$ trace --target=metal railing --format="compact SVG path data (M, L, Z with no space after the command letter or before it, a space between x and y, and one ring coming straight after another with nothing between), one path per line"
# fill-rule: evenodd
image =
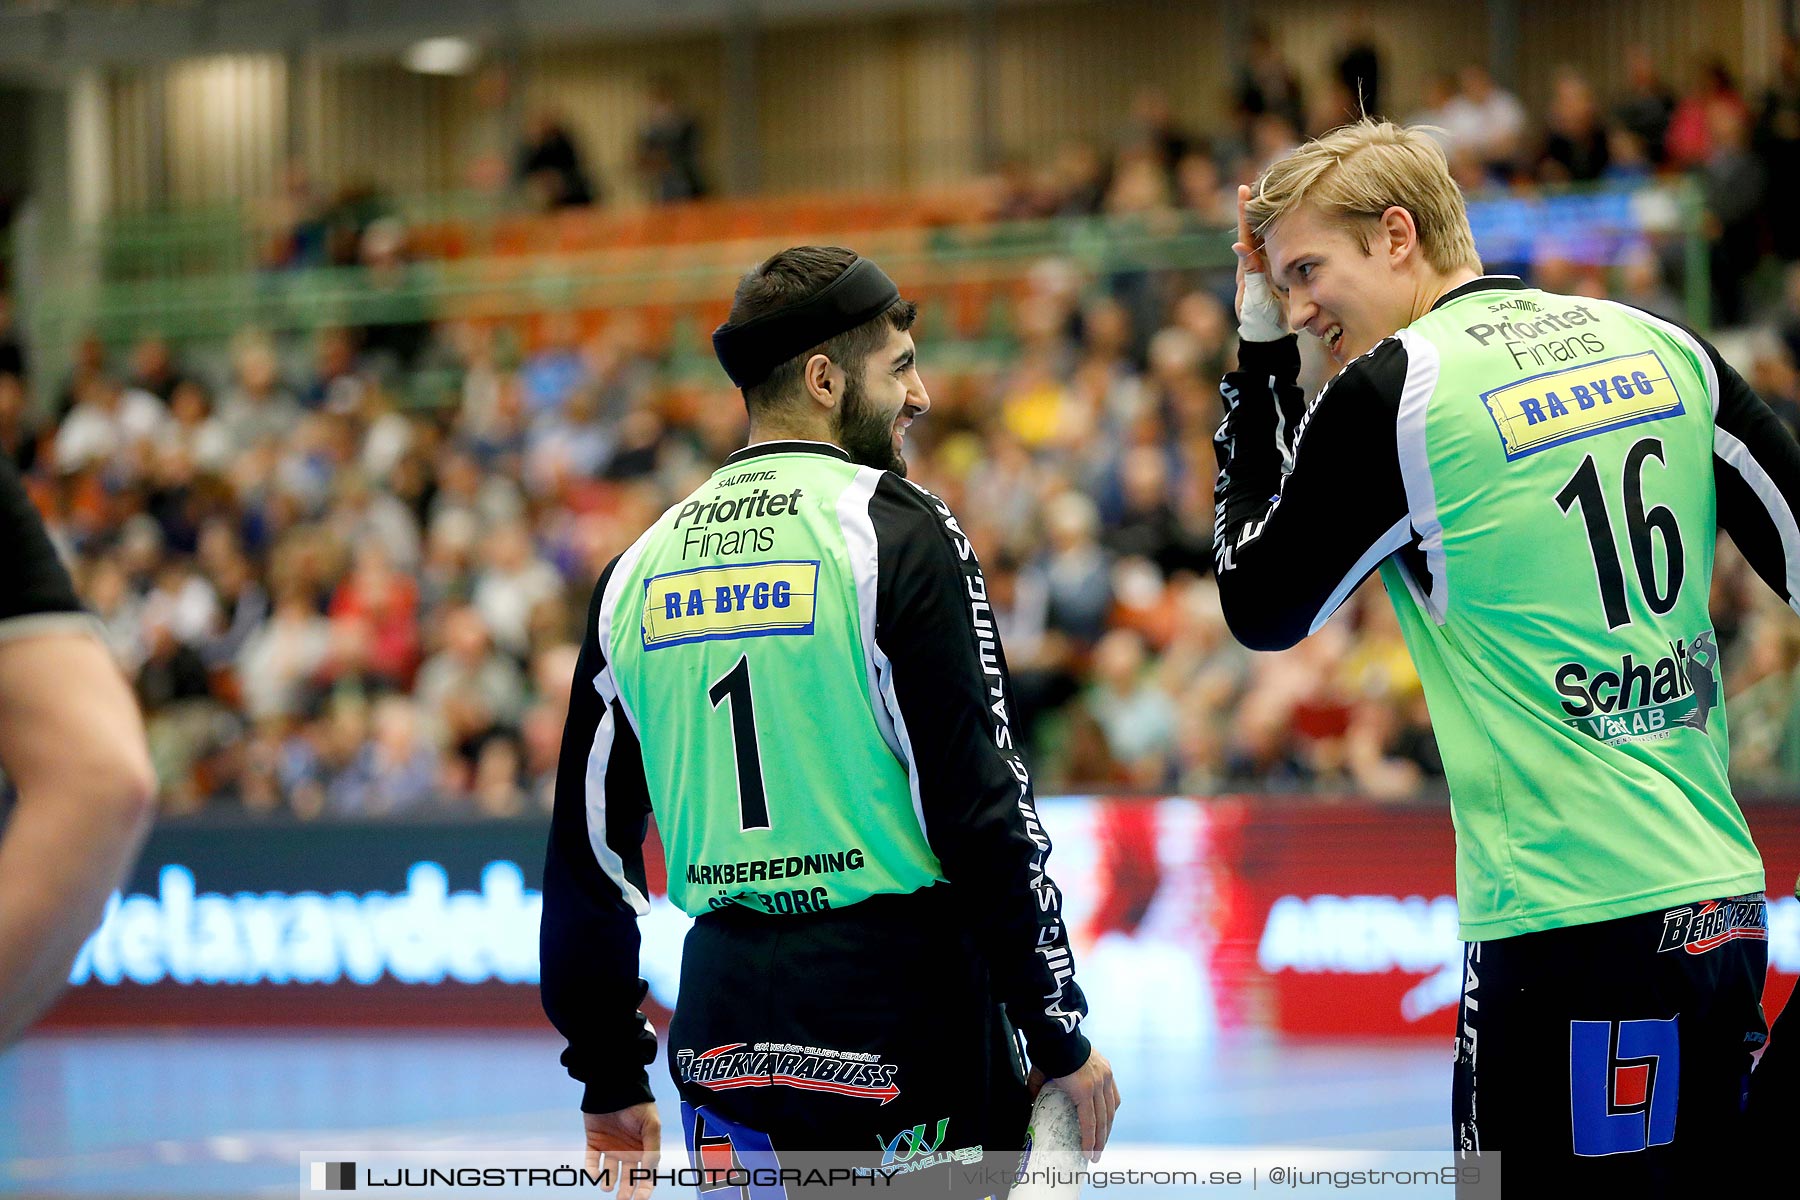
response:
M703 331L719 318L740 273L796 235L559 252L487 253L410 262L385 272L362 266L275 270L257 268L256 230L239 208L118 220L51 249L44 262L86 264L51 270L21 297L30 336L43 364L63 364L76 340L92 332L115 348L153 331L179 343L216 343L249 326L279 337L344 326L356 327L449 319L498 320L544 313L648 308L671 325L671 367L711 363ZM935 225L832 233L809 227L803 240L848 243L881 262L909 293L934 299L969 289L991 291L1020 279L1041 259L1061 258L1094 280L1149 271L1229 272L1231 232L1179 211L1145 216ZM1659 240L1665 259L1679 260L1689 320L1706 324L1707 260L1694 188L1680 181L1631 190L1501 195L1470 202L1479 240L1527 254L1553 236L1604 258L1637 241ZM479 197L423 197L398 206L411 220L501 221L492 201ZM972 329L964 321L960 341L991 343L997 351L1006 340L1005 328Z
M542 313L656 309L677 328L669 347L674 358L705 352L702 318L718 319L741 273L788 240L756 238L673 246L563 254L509 255L412 262L386 272L361 266L282 271L235 270L47 289L28 300L33 339L55 360L90 331L115 348L153 331L179 344L226 339L247 326L278 336L336 327L357 327L451 319L494 320ZM911 293L938 297L962 287L1009 284L1044 258L1060 258L1097 277L1155 270L1230 270L1233 261L1227 232L1176 216L1155 222L1084 219L900 229L840 236L880 262Z

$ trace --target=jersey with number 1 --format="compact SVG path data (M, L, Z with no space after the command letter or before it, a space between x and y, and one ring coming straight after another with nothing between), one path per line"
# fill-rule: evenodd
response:
M876 538L868 506L882 475L829 454L800 450L735 458L657 522L617 566L602 613L606 654L621 702L638 730L657 823L671 869L669 898L691 915L734 903L783 914L846 906L874 893L915 891L944 877L914 802L900 734L881 692L881 644L875 640Z
M855 464L833 444L764 442L740 450L607 567L593 593L564 736L545 877L541 951L545 1009L571 1042L563 1061L589 1088L583 1104L630 1104L649 1097L641 1066L656 1050L640 1016L636 918L651 911L642 846L652 811L664 849L668 899L690 915L749 910L770 921L855 923L861 901L937 889L983 948L994 994L1028 1042L1033 1062L1055 1078L1078 1068L1089 1053L1060 892L1046 871L1051 844L1037 816L1029 771L1012 738L1010 685L985 579L970 542L946 504L894 473ZM944 910L936 898L916 908L926 922ZM893 962L892 970L930 970L930 964ZM872 941L865 952L880 961L889 950Z
M1422 682L1451 791L1462 937L1475 941L1621 917L1689 901L1761 890L1762 864L1728 784L1721 656L1707 608L1717 529L1724 524L1764 578L1792 603L1800 581L1800 451L1776 418L1706 343L1679 327L1623 305L1532 290L1513 278L1487 277L1454 290L1422 318L1348 365L1306 411L1291 390L1266 407L1297 431L1291 442L1248 411L1244 389L1281 381L1274 347L1245 347L1245 370L1230 378L1216 551L1228 619L1245 640L1273 648L1316 630L1363 578L1379 567Z

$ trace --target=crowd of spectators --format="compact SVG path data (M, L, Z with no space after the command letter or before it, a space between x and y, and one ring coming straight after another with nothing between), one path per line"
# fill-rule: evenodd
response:
M744 408L724 380L693 386L666 370L666 351L631 310L486 322L416 319L403 354L387 328L329 329L293 345L244 330L222 367L149 335L120 355L89 339L66 380L33 377L0 304L0 448L20 470L146 710L165 809L352 816L431 812L518 815L548 806L586 600L603 565L744 440ZM1229 638L1209 570L1218 384L1235 353L1228 278L1174 270L1095 277L1062 260L1043 260L1009 297L1005 354L947 369L932 362L945 328L928 306L918 333L933 409L908 438L912 476L948 500L983 558L1016 689L1016 725L1042 790L1198 791L1298 789L1396 799L1441 785L1442 769L1417 680L1380 585L1366 585L1322 632L1282 655L1248 654ZM1632 90L1604 107L1565 77L1540 123L1476 69L1445 82L1429 113L1457 164L1485 187L1606 177L1631 160L1703 170L1741 143L1759 146L1753 174L1772 182L1787 166L1773 146L1800 145L1800 84L1791 53L1760 115L1716 72L1679 99L1634 57ZM995 216L1144 211L1184 203L1224 220L1229 186L1347 104L1380 102L1380 55L1353 41L1334 66L1332 95L1315 108L1267 38L1259 38L1239 85L1239 122L1207 137L1180 129L1162 96L1144 93L1118 148L1073 143L1040 171L1014 161L995 177ZM1734 768L1751 787L1800 788L1800 625L1722 544L1712 598L1732 718ZM1800 425L1800 269L1788 268L1784 290L1741 346L1745 372L1793 428ZM1632 257L1568 276L1569 263L1539 263L1542 283L1674 305L1653 260ZM456 381L444 404L413 404L406 377L422 361ZM1759 224L1754 263L1791 248ZM1308 350L1313 384L1325 365Z
M1224 228L1233 221L1235 188L1303 139L1366 113L1426 128L1442 143L1456 178L1471 200L1541 187L1633 186L1658 177L1691 174L1701 194L1712 321L1728 326L1745 323L1777 287L1767 263L1800 259L1800 225L1788 218L1781 201L1800 181L1800 40L1784 40L1773 76L1761 87L1748 87L1723 60L1708 57L1689 64L1685 82L1641 44L1624 50L1617 91L1602 94L1589 75L1568 64L1554 70L1547 94L1522 99L1475 62L1430 77L1421 96L1397 106L1383 87L1383 54L1368 26L1350 21L1330 62L1302 72L1283 52L1267 26L1254 25L1230 90L1228 119L1204 129L1183 122L1166 92L1149 86L1138 92L1115 138L1068 140L1042 156L1006 153L980 181L979 213L993 221L1100 215L1131 217L1179 211ZM367 181L350 181L328 192L295 163L260 218L270 232L259 252L264 266L284 268L367 264L370 231L392 242L395 206ZM489 179L516 207L539 212L604 205L613 197L566 114L545 106L526 118L508 164ZM639 195L649 204L679 203L708 196L702 123L673 77L655 76L643 86L643 109L629 159Z
M1775 289L1768 262L1800 259L1800 231L1781 201L1800 180L1800 42L1784 42L1774 78L1760 91L1743 87L1727 65L1715 59L1696 62L1686 89L1676 87L1644 46L1629 47L1619 70L1626 82L1617 94L1601 95L1588 77L1570 65L1555 70L1549 93L1529 106L1476 63L1431 78L1421 103L1409 111L1384 110L1380 52L1364 30L1351 28L1321 85L1308 88L1266 29L1257 27L1234 85L1232 120L1207 131L1183 127L1165 94L1146 88L1135 99L1129 120L1111 148L1080 140L1069 142L1042 163L1016 156L1005 160L988 178L988 214L999 219L1185 210L1222 227L1233 221L1235 189L1299 142L1367 112L1428 129L1438 139L1465 194L1474 199L1545 187L1633 186L1658 177L1692 174L1701 192L1714 323L1736 326L1753 317L1756 302Z
M24 474L146 710L167 808L354 815L426 811L520 814L548 804L585 600L604 563L742 442L744 416L735 392L672 385L631 317L617 314L596 330L554 320L527 346L507 326L443 325L434 330L461 376L457 402L442 409L404 410L341 330L322 334L308 363L284 364L267 341L245 334L221 387L193 375L154 337L75 383L60 421L34 431L16 376L0 376L0 444ZM1060 264L1044 263L1016 304L1017 347L1001 367L933 371L929 313L920 339L935 406L910 439L913 476L945 495L983 555L1017 691L1017 724L1044 788L1138 791L1303 788L1407 796L1442 776L1417 680L1379 586L1366 587L1324 631L1287 654L1250 655L1228 637L1209 570L1216 385L1234 350L1224 303L1205 287L1179 295L1137 362L1129 310ZM1721 555L1714 604L1732 702L1736 764L1746 779L1800 785L1800 632L1727 547ZM1792 421L1800 412L1786 339L1800 337L1800 316L1758 346L1756 378Z

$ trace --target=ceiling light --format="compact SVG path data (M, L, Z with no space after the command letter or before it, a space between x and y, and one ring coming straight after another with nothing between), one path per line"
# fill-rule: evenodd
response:
M478 56L478 49L471 41L459 37L434 37L421 40L408 47L401 58L406 68L419 73L439 75L459 75L468 73L473 67Z

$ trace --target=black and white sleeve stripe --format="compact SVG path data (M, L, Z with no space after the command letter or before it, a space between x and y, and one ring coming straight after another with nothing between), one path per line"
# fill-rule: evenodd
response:
M1714 467L1719 526L1727 531L1757 574L1791 606L1800 611L1800 503L1800 446L1779 418L1709 343L1699 342L1715 375Z
M1047 872L1052 843L1036 812L1032 780L1011 728L1012 690L983 572L971 545L947 506L924 490L884 472L869 498L867 511L877 544L876 644L887 665L889 686L885 693L927 837L959 904L977 930L997 998L1026 1039L1033 1063L1053 1079L1081 1068L1091 1049L1079 1027L1088 1007L1077 982L1060 890Z
M1234 541L1220 536L1229 527L1241 536L1245 526L1257 523L1279 492L1282 478L1292 469L1295 436L1306 415L1305 397L1297 382L1300 365L1297 337L1289 336L1271 343L1242 342L1239 348L1239 369L1226 374L1220 388L1226 415L1213 439L1220 467L1215 492L1215 565L1220 572L1230 567L1234 554Z
M652 1099L645 1067L656 1055L656 1036L639 1008L648 987L638 975L640 939L636 918L648 910L642 848L651 809L639 740L611 681L601 630L607 590L621 563L616 558L599 578L588 612L585 635L574 676L558 768L544 883L540 933L541 997L546 1014L569 1043L561 1059L571 1076L584 1084L583 1112L607 1113Z
M1221 388L1229 411L1215 442L1221 465L1216 490L1215 558L1224 613L1235 638L1253 650L1287 649L1318 628L1384 558L1415 541L1396 437L1396 424L1408 372L1407 350L1392 338L1345 367L1298 420L1291 447L1283 447L1276 436L1298 394L1299 355L1294 338L1278 343L1246 343L1240 348L1241 370L1227 374Z
M1709 390L1714 422L1714 472L1718 526L1730 535L1753 569L1791 607L1800 612L1800 448L1779 418L1711 344L1684 325L1616 302L1614 306L1658 327L1694 351Z

